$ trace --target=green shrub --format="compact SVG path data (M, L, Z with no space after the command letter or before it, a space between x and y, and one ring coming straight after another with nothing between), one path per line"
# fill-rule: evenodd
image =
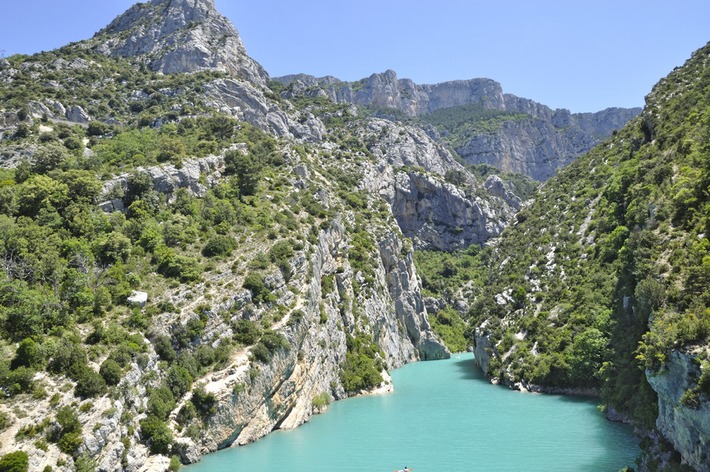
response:
M160 387L151 391L148 400L148 413L164 421L167 419L171 411L175 408L176 404L172 391L166 387Z
M208 345L201 345L196 349L194 354L195 358L199 363L202 367L207 367L215 363L216 358L215 355L215 349Z
M176 352L172 345L170 338L164 335L159 335L153 340L154 348L161 360L168 362L172 362L176 357Z
M243 283L243 288L250 291L252 295L252 300L257 303L264 302L262 303L273 301L273 296L268 288L264 284L262 276L256 273L249 273L246 277Z
M348 334L346 338L347 348L346 357L345 361L341 364L340 378L344 389L348 392L354 392L375 387L384 381L380 372L384 369L378 356L379 348L375 345L371 337L358 332L358 335L354 337Z
M140 420L141 436L148 444L152 453L157 454L168 454L172 445L173 437L171 430L165 422L156 416L151 415L141 421Z
M169 464L168 471L171 472L176 472L180 469L181 465L182 465L179 457L177 456L172 456Z
M66 454L73 455L81 445L83 442L83 438L81 434L77 432L71 432L62 435L57 444L60 450Z
M110 358L102 363L99 373L103 378L107 385L112 386L116 385L120 382L122 375L122 369L118 362Z
M324 391L317 395L313 398L312 403L313 407L317 410L321 410L325 407L329 405L331 401L331 397L329 393Z
M176 419L177 423L182 426L186 426L195 418L197 414L197 410L192 402L187 402L179 409Z
M231 253L236 246L236 242L233 237L224 235L216 235L208 240L202 250L202 254L206 257L211 257L227 255L231 254Z
M55 430L49 439L57 443L62 451L68 454L74 454L83 441L82 434L82 426L77 414L74 409L68 406L63 406L58 409L55 418L59 428Z
M199 385L195 390L194 388L192 398L191 400L196 410L203 418L214 414L217 410L217 401L215 395L205 391L203 386Z
M19 367L10 371L5 363L0 364L0 387L9 395L15 395L23 393L28 393L31 391L33 384L33 379L35 375L35 371L27 367Z
M253 355L254 359L260 362L265 363L269 363L271 359L271 354L267 348L262 344L260 343L252 348L251 353Z
M11 368L14 369L21 366L36 368L40 367L43 363L44 357L39 345L31 338L25 338L20 342L14 359L11 364Z
M29 459L27 453L23 451L16 451L5 455L0 458L0 472L27 472L29 467Z
M76 380L75 394L83 399L100 396L106 393L107 389L107 384L103 377L92 369L86 366L79 374Z
M6 412L2 411L0 411L0 432L2 432L7 429L7 428L13 424L13 422L10 416Z
M247 346L255 344L261 338L262 331L258 324L250 320L240 319L235 322L233 326L234 336L235 341Z
M173 394L174 398L182 398L186 392L190 390L194 378L187 369L178 365L172 365L168 371L166 380L166 384Z

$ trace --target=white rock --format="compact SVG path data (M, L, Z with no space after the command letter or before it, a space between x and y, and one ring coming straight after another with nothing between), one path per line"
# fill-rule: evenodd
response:
M148 300L148 294L144 292L138 291L132 291L131 295L127 298L128 303L136 305L140 307L144 307Z

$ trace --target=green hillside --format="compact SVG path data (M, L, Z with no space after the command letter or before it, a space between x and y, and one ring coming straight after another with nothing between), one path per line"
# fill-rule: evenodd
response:
M492 356L487 374L510 385L540 386L548 390L575 389L600 392L605 404L645 428L653 428L658 414L656 395L646 381L646 374L662 371L669 352L707 345L710 340L710 50L709 44L695 53L691 59L660 82L647 97L645 112L601 145L559 173L541 188L533 204L517 215L517 223L507 229L487 263L491 277L483 294L472 309L478 347ZM706 350L697 357L702 373L684 397L690 403L710 402L710 366Z

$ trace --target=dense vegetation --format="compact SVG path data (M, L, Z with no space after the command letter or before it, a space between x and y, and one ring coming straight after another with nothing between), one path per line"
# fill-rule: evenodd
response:
M447 108L443 108L421 116L416 121L424 126L429 125L434 126L442 135L444 141L454 149L459 147L467 142L473 134L495 132L507 122L513 121L530 120L530 116L524 114L484 108L476 103L462 106Z
M43 451L58 449L60 468L70 457L76 470L95 470L92 458L80 452L84 438L110 419L125 428L121 464L126 466L134 437L155 454L176 455L178 436L199 440L218 411L218 399L206 386L215 371L230 371L237 356L247 365L246 379L229 387L234 401L262 381L261 374L291 355L300 362L305 352L294 341L299 330L330 328L342 336L344 351L329 391L317 392L310 405L319 412L332 400L380 385L386 356L377 343L378 332L363 313L364 302L378 298L379 243L398 229L383 197L363 191L361 183L388 130L376 135L363 126L369 113L382 117L388 110L370 110L359 115L316 94L295 95L276 82L266 96L304 121L315 114L326 127L322 144L282 140L209 108L202 93L206 84L225 76L219 73L156 75L139 62L107 58L77 44L56 51L7 59L12 69L0 83L0 103L21 122L0 134L0 364L0 432L16 427L15 440ZM643 427L652 428L655 416L654 394L646 382L643 369L661 373L670 351L708 342L710 333L710 107L706 48L654 89L645 114L540 189L527 178L504 176L521 198L536 197L497 245L454 252L414 251L426 296L432 297L431 324L453 352L465 350L476 335L492 338L490 374L506 382L599 390L608 406L629 414ZM467 133L489 131L524 116L466 106L435 112L415 120L393 119L436 128L455 148ZM152 166L179 170L208 155L224 163L218 179L205 170L191 186L159 192ZM323 233L342 226L346 243L333 256L338 265L313 286L313 255L323 244ZM694 408L710 398L710 364L705 354L697 383L687 390L683 403ZM81 124L51 118L47 105L60 109L60 103L82 107L94 120ZM315 323L305 328L306 309L294 279L301 276L300 287L320 289ZM28 454L19 450L0 457L0 470L28 470ZM30 425L22 408L39 406L46 417ZM470 177L456 170L438 178L460 186ZM136 290L148 291L149 303L139 307L128 298ZM486 166L467 167L481 181L497 171ZM120 414L114 404L119 400L126 406ZM169 470L180 467L174 455Z
M490 336L494 344L489 374L511 384L521 382L553 387L598 388L608 406L631 415L639 424L652 429L656 418L655 394L647 384L643 369L661 370L669 350L710 342L710 133L710 72L707 66L708 45L652 90L644 114L603 144L567 168L541 188L534 203L518 215L517 224L507 230L488 263L493 275L483 295L476 300L473 312L480 335ZM688 395L708 400L705 380Z
M50 445L73 459L76 470L94 470L90 456L77 454L87 430L83 424L90 415L94 423L117 414L112 407L101 413L95 405L107 397L131 404L117 420L128 430L122 461L125 467L135 431L152 453L174 455L177 436L199 439L215 411L217 399L203 388L208 373L225 368L238 356L248 352L248 381L256 384L261 371L294 348L284 333L299 331L305 313L277 300L274 280L289 282L294 275L293 259L307 260L318 243L318 234L344 213L350 248L343 254L358 277L350 292L338 293L338 309L345 312L375 289L376 246L374 228L394 224L382 200L357 190L364 162L372 158L366 146L349 128L358 119L343 113L344 107L312 100L295 101L299 108L319 114L328 127L329 138L340 144L319 162L309 145L287 144L248 124L203 107L202 86L221 75L212 73L161 75L123 60L112 60L73 46L55 52L9 58L10 66L19 70L10 83L0 83L0 101L22 120L16 128L0 135L0 154L11 166L0 170L0 339L0 391L0 432L25 421L14 405L30 401L57 411L35 426L21 428L15 439L46 451ZM358 315L354 326L337 326L348 333L340 384L331 385L333 395L369 389L381 383L385 356L374 340L366 317ZM149 167L163 165L177 170L207 156L219 156L225 164L219 182L203 171L199 178L200 195L184 187L161 194ZM82 107L98 120L82 125L43 116L40 104L53 100ZM293 186L292 162L303 162L319 176L317 182L300 181L305 190ZM140 308L127 300L135 289L149 292L149 304ZM138 377L145 388L145 406L131 405L138 393L132 385ZM247 305L232 305L230 293L248 292ZM322 392L312 401L318 410L327 404L332 392ZM0 459L23 467L20 453ZM251 385L238 382L233 391L237 396ZM206 332L220 322L227 334ZM329 322L321 302L321 324ZM288 323L276 330L275 325L288 315ZM39 85L61 81L62 88ZM322 283L334 285L332 275ZM300 268L310 278L310 268Z

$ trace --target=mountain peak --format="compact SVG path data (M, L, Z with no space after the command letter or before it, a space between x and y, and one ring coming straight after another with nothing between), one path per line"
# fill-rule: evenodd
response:
M148 3L138 3L114 20L94 37L95 49L102 54L120 57L134 57L143 61L153 70L168 73L180 73L213 70L225 72L264 86L269 77L261 66L248 56L237 31L229 20L216 11L214 0L152 0Z

